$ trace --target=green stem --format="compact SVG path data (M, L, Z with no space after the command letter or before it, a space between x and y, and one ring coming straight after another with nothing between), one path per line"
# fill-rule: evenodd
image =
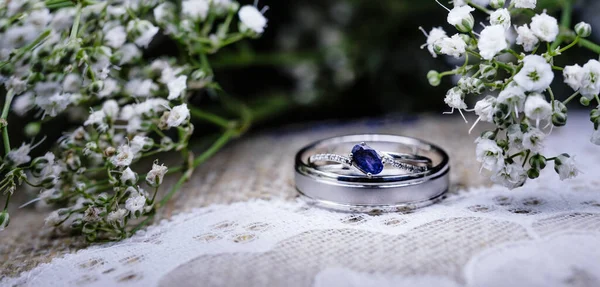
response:
M564 69L564 68L556 66L552 66L552 69L560 71L563 71Z
M13 89L10 89L7 93L5 99L5 101L1 116L2 124L3 124L2 131L2 135L4 147L5 155L7 155L10 151L11 150L9 137L8 130L8 124L7 120L8 114L12 101L14 97L14 93Z
M547 90L549 93L551 98L552 112L556 111L555 110L555 106L554 103L555 97L553 92L551 88L549 86Z
M595 97L596 100L599 105L600 105L600 96L599 98L598 94L596 94Z
M7 211L9 203L12 193L13 192L8 192L4 208L4 211Z
M579 95L579 91L576 92L570 96L564 101L563 102L564 105L566 105L572 100Z
M558 52L561 53L567 50L575 45L579 42L580 38L578 35L570 44L560 49Z
M77 35L81 17L82 8L82 4L78 2L76 10L77 8L77 10L75 18L70 34L70 40L74 40L75 39Z
M528 149L526 152L526 154L522 164L522 167L526 167L525 166L530 155L531 150Z
M572 9L572 5L571 0L564 0L563 3L560 26L564 28L569 29L571 24ZM555 50L561 44L564 39L565 38L559 35L556 40L550 47L551 50Z
M192 166L195 168L197 167L204 162L213 155L225 145L236 133L236 131L232 129L228 129L214 142L212 146L200 155L193 160Z
M479 5L473 3L472 1L468 0L464 2L468 3L467 4L477 9L482 11L483 12L488 14L488 15L492 13L491 11Z
M228 128L232 126L232 121L230 121L224 118L219 116L202 110L192 106L187 106L189 107L191 116L212 123L216 125L224 128Z

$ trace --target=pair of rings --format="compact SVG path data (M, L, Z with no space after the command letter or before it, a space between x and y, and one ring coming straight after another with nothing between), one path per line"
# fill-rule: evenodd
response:
M445 151L433 144L417 139L403 136L376 134L361 134L335 137L315 142L303 148L297 153L295 161L295 177L296 187L301 197L311 204L321 207L344 211L373 213L384 212L404 211L429 205L442 199L449 187L449 158Z

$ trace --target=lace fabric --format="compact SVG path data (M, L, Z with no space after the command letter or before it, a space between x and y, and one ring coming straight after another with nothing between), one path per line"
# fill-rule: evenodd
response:
M377 215L341 213L313 208L298 200L253 200L226 205L213 205L174 216L122 242L90 247L40 266L15 278L3 280L2 285L60 286L116 286L123 284L140 286L424 286L600 286L600 194L599 189L600 149L588 142L590 127L586 121L579 119L570 124L569 128L558 131L548 140L547 150L558 153L568 151L576 155L582 174L575 180L560 182L551 165L542 172L541 178L513 191L496 186L460 191L438 204L418 210Z

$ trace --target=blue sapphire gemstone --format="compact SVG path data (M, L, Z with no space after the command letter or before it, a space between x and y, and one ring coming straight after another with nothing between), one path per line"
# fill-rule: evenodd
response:
M352 157L357 167L366 173L370 173L374 175L381 173L384 167L381 159L375 150L368 146L363 144L359 144L354 146L352 150Z

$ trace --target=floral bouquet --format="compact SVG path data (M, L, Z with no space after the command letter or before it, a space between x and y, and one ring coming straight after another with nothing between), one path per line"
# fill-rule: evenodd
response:
M528 178L536 179L549 162L553 162L554 168L561 180L575 177L579 173L573 157L567 154L543 155L543 143L554 127L564 126L567 121L567 104L578 97L582 105L587 106L594 101L600 105L600 62L592 59L582 66L576 65L561 67L554 65L554 59L570 48L579 45L600 54L600 46L585 39L591 34L591 26L583 21L570 30L570 1L565 1L561 23L544 11L540 13L531 12L536 8L536 0L514 0L506 4L504 0L485 0L471 1L453 0L454 8L450 10L437 2L448 11L447 21L459 32L449 37L442 28L433 28L428 34L421 28L427 37L427 43L422 47L427 47L432 56L445 55L464 60L464 64L452 70L443 72L430 71L427 75L430 85L438 86L444 76L455 75L459 77L457 84L446 93L445 102L451 109L451 113L457 111L464 117L463 112L474 112L478 117L473 127L480 122L491 122L494 126L493 130L485 131L476 141L476 156L482 168L492 172L491 180L512 189L523 185ZM562 72L562 80L575 91L564 101L556 100L550 85L555 80L555 71ZM600 106L591 111L590 116L594 129L591 140L594 144L600 144ZM478 34L472 13L477 9L489 17L489 25L483 24ZM469 95L481 97L470 110L464 100ZM526 23L513 23L521 15L532 15Z
M246 38L255 38L262 34L267 24L264 12L251 5L241 6L232 0L186 0L182 1L146 0L111 0L105 1L83 0L9 0L0 2L0 83L5 89L6 94L0 122L4 152L0 166L0 188L7 201L0 215L0 231L9 224L8 202L19 185L26 185L40 191L35 201L57 207L46 219L46 223L60 231L84 235L88 241L122 239L132 234L150 220L160 206L164 205L190 176L193 169L212 155L229 140L246 130L252 117L252 111L242 104L226 97L214 79L208 57L223 48ZM193 106L189 101L190 96L201 91L218 92L242 118L232 120ZM41 127L47 123L55 125L65 117L78 124L59 138L53 150L33 159L30 153L42 140ZM193 121L199 121L216 126L223 131L206 151L195 157L187 147L194 131ZM11 112L21 116L32 116L36 119L28 123L24 130L33 140L16 146L10 140L8 116ZM134 162L166 152L179 152L184 165L170 168L157 162L136 172ZM157 199L157 192L167 173L183 172L181 178L162 199ZM144 52L157 42L172 47L171 52L151 59Z

